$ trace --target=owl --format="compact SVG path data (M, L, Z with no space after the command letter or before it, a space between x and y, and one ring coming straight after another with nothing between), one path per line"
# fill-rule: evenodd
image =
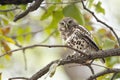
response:
M78 50L80 50L80 51L85 53L88 54L90 53L99 51L99 48L98 47L93 40L91 33L85 28L77 23L75 20L69 17L66 17L60 21L58 25L58 29L60 33L62 38L65 42L65 44ZM104 62L106 61L102 58L101 61ZM76 52L75 52L76 54L78 53Z

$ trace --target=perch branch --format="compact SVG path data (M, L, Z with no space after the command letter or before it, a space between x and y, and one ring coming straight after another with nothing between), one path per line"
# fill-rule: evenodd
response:
M37 80L38 79L48 72L51 65L58 62L59 61L61 61L59 63L59 67L61 65L70 64L68 63L73 63L84 64L84 61L97 59L98 58L105 57L103 58L108 57L115 56L116 55L117 57L118 53L120 56L120 52L114 52L116 51L120 51L120 49L114 49L116 50L111 49L109 50L105 50L103 55L103 51L100 51L95 54L88 55L92 57L82 57L78 56L76 59L76 56L75 56L71 58L66 58L61 60L56 60L48 64L48 65L41 69L30 78L30 80ZM104 71L97 74L92 75L89 79L91 80L95 79L100 76L106 74L117 72L120 72L120 69L106 69L108 70L104 70Z
M116 56L120 56L120 48L115 48L117 49L112 49L101 51L96 52L88 55L89 56L77 56L73 55L73 57L67 57L63 59L53 61L43 68L41 69L30 77L29 80L36 80L43 76L44 75L48 72L51 65L55 63L58 63L59 62L58 66L65 65L66 64L73 63L84 64L86 60L87 61L97 59L108 57ZM97 74L94 74L87 80L91 79L89 80L93 79L92 80L102 75L116 72L120 72L120 69L106 69L108 70L104 70L104 71ZM53 47L53 46L43 45L42 46L40 45L38 46L45 47L49 47L49 48ZM58 46L58 45L56 46L54 44L54 48L55 47L59 47ZM59 46L60 47L64 47L63 46Z

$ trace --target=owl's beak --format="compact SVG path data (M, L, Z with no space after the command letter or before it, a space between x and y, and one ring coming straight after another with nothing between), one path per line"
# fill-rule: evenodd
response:
M68 31L68 26L69 26L66 22L65 26Z

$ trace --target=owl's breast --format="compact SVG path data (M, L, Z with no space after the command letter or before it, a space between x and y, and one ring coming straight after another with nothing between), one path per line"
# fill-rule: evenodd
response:
M81 51L87 50L86 49L88 46L87 42L81 37L75 34L73 34L67 38L66 43L68 46L72 47Z

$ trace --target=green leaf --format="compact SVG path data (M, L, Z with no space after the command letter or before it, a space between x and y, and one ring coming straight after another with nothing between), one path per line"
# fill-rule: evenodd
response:
M109 49L114 48L114 47L116 44L114 41L107 38L103 38L105 39L102 41L104 41L103 45L103 49Z
M118 73L115 78L118 79L116 78L120 78L120 73Z
M44 12L40 19L40 20L44 20L50 16L52 15L52 13L56 7L55 5L51 5L47 10L47 11Z
M95 6L95 8L96 12L105 14L105 12L104 8L102 8L101 4L103 4L99 1Z
M91 8L93 4L94 0L89 0L89 5L87 6Z
M52 32L51 28L55 29L56 27L57 29L58 23L63 17L63 14L61 9L58 10L53 12L52 15L52 20L50 24L48 26L49 29L47 31L48 34Z
M85 28L90 31L93 31L95 29L90 25L86 25Z
M27 26L25 30L26 34L25 39L28 43L31 39L32 35L28 33L32 32L31 31L31 29L28 25L28 28Z
M28 5L20 5L20 7L22 10L26 10L26 6Z
M79 24L84 25L85 23L83 16L78 8L75 4L69 4L71 5L66 5L68 6L64 7L63 12L64 16L69 17L71 17L77 20Z
M23 38L22 34L25 33L21 27L19 27L17 31L17 40L22 43L23 43L24 37Z
M4 15L0 15L1 21L0 23L4 23L2 24L6 25L4 24L8 25L9 21L8 17Z
M109 57L107 58L106 59L106 63L105 63L107 67L113 68L111 67L115 66L113 65L119 63L120 62L119 59L120 57Z

